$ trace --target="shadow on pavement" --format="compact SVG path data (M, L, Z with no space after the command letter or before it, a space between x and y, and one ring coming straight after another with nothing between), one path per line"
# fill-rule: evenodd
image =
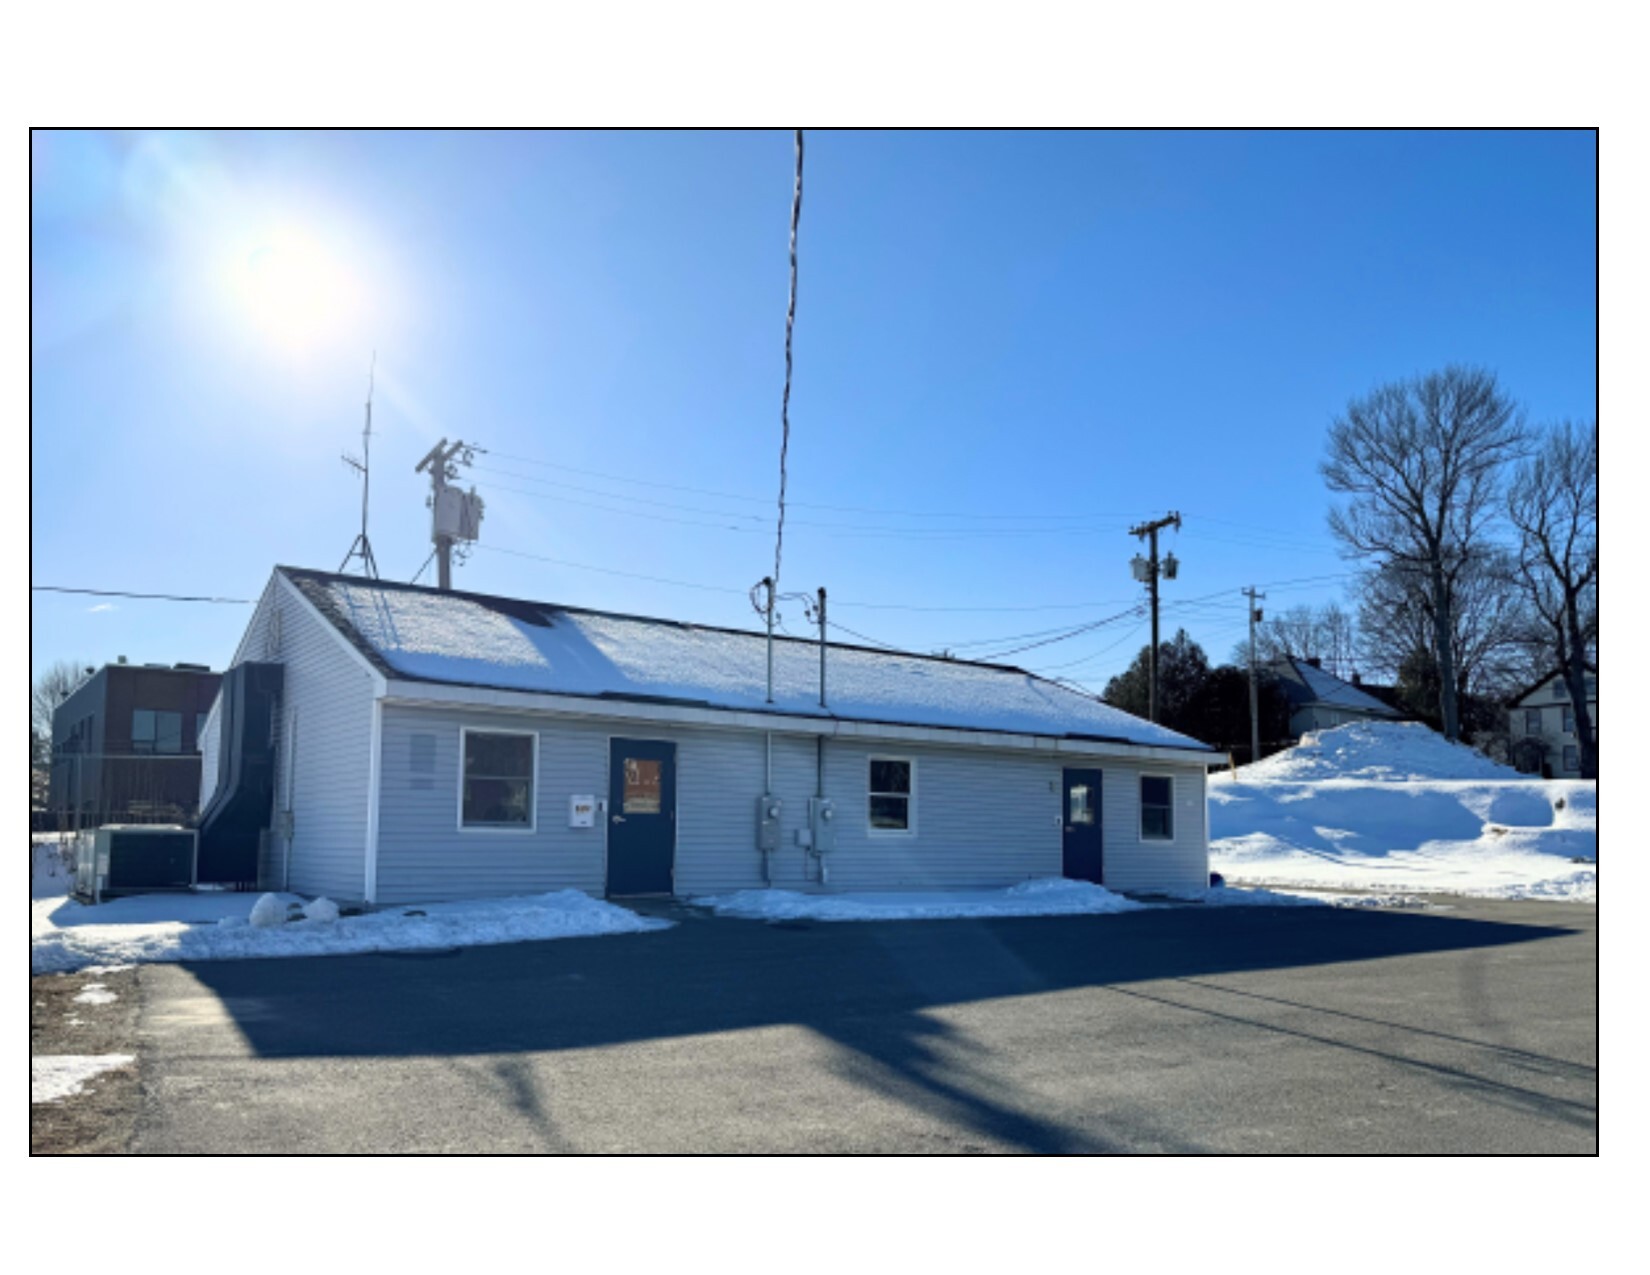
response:
M262 1057L448 1057L459 1067L485 1066L490 1085L525 1118L551 1131L527 1073L511 1056L784 1025L808 1028L841 1047L841 1073L907 1104L1009 1144L1037 1151L1108 1151L1113 1143L1021 1111L969 1061L970 1042L931 1011L939 1007L1068 989L1205 978L1224 974L1523 944L1573 932L1564 928L1411 913L1260 907L1228 910L1166 909L1112 916L774 926L684 913L671 930L615 938L575 939L468 949L436 962L383 955L200 963L185 968L226 1007L253 1052ZM1491 1097L1579 1122L1592 1114L1507 1084L1493 1084ZM1433 1069L1446 1081L1483 1088L1482 1079L1311 1033L1294 1032L1308 1039ZM1279 1031L1230 999L1220 1009L1177 1007Z

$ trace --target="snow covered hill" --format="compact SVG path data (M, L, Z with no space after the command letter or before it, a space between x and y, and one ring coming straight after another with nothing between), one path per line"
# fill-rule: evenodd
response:
M1305 735L1297 747L1239 771L1210 777L1211 865L1233 882L1330 888L1452 892L1479 896L1595 900L1597 888L1597 784L1589 781L1546 781L1522 775L1415 723L1365 722Z

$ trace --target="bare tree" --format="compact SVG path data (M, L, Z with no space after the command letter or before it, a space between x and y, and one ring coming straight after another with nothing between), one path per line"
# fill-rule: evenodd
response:
M30 740L31 806L44 806L49 785L54 710L79 684L83 677L82 664L72 661L60 660L41 672L31 686L31 736Z
M1516 560L1502 548L1491 547L1470 559L1454 579L1449 638L1458 692L1497 698L1534 676L1528 654L1529 614L1516 580ZM1358 583L1358 657L1367 672L1391 682L1416 651L1432 651L1436 625L1431 591L1425 570L1401 565L1384 565L1366 574Z
M1335 601L1318 608L1299 605L1277 613L1257 627L1255 640L1257 659L1266 662L1289 656L1318 662L1336 676L1349 677L1356 663L1355 625L1352 616ZM1248 642L1245 638L1235 646L1233 661L1241 666L1247 663Z
M1519 533L1518 578L1539 621L1542 654L1562 672L1574 713L1581 773L1584 778L1597 778L1597 742L1588 703L1586 674L1597 640L1598 522L1596 428L1565 422L1547 433L1536 452L1521 465L1508 494L1508 515Z
M1455 741L1460 733L1457 673L1452 641L1455 584L1475 553L1483 549L1489 527L1497 515L1504 467L1522 453L1526 434L1514 402L1500 391L1493 372L1451 365L1439 372L1383 386L1353 403L1332 423L1322 472L1331 491L1352 498L1329 513L1330 528L1350 556L1421 571L1431 603L1432 630L1429 645L1438 666L1441 716L1446 737Z

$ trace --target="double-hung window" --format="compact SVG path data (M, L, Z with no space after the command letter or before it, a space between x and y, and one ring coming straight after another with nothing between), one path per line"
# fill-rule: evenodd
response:
M1174 835L1173 826L1172 780L1169 776L1153 775L1141 775L1140 780L1141 836L1143 840L1172 840Z
M1576 734L1575 712L1572 706L1565 706L1562 710L1562 731L1566 734Z
M535 827L535 787L537 736L534 732L488 731L461 728L461 755L460 828L530 831Z
M914 830L914 792L915 762L908 758L872 757L869 761L869 777L868 800L869 828L872 833L906 833Z
M133 713L132 738L132 752L140 754L176 754L182 752L182 712L136 709Z
M1541 710L1537 708L1525 709L1525 723L1524 730L1526 735L1539 735L1542 731Z
M1563 749L1563 766L1566 771L1579 771L1579 750L1577 745L1565 745Z

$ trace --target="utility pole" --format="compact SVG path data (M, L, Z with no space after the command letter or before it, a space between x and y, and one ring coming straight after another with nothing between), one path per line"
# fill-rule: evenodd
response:
M1248 657L1250 714L1251 718L1251 764L1260 760L1259 751L1258 694L1256 668L1256 624L1263 619L1263 612L1257 605L1257 600L1264 599L1265 595L1257 593L1252 584L1244 592L1248 600L1249 644Z
M1133 561L1135 576L1149 585L1151 617L1151 640L1149 650L1149 699L1148 720L1156 723L1158 714L1159 576L1175 579L1178 569L1178 561L1172 552L1160 563L1158 553L1158 532L1171 525L1178 531L1182 521L1178 512L1171 512L1167 517L1140 524L1130 529L1128 533L1142 539L1149 538L1149 559L1142 559L1137 555Z
M435 544L438 561L438 587L445 592L451 590L451 553L454 536L442 526L443 495L449 478L454 472L451 467L453 458L466 448L461 440L450 445L443 437L415 467L415 472L421 472L428 468L431 478L432 538Z
M363 432L363 453L360 461L345 453L342 458L345 463L360 473L362 480L362 501L361 530L340 566L339 571L344 572L352 558L361 557L364 573L376 579L378 571L368 535L368 504L370 488L370 442L372 418L372 406L376 357L374 353L369 376L369 390L365 407L365 424Z

